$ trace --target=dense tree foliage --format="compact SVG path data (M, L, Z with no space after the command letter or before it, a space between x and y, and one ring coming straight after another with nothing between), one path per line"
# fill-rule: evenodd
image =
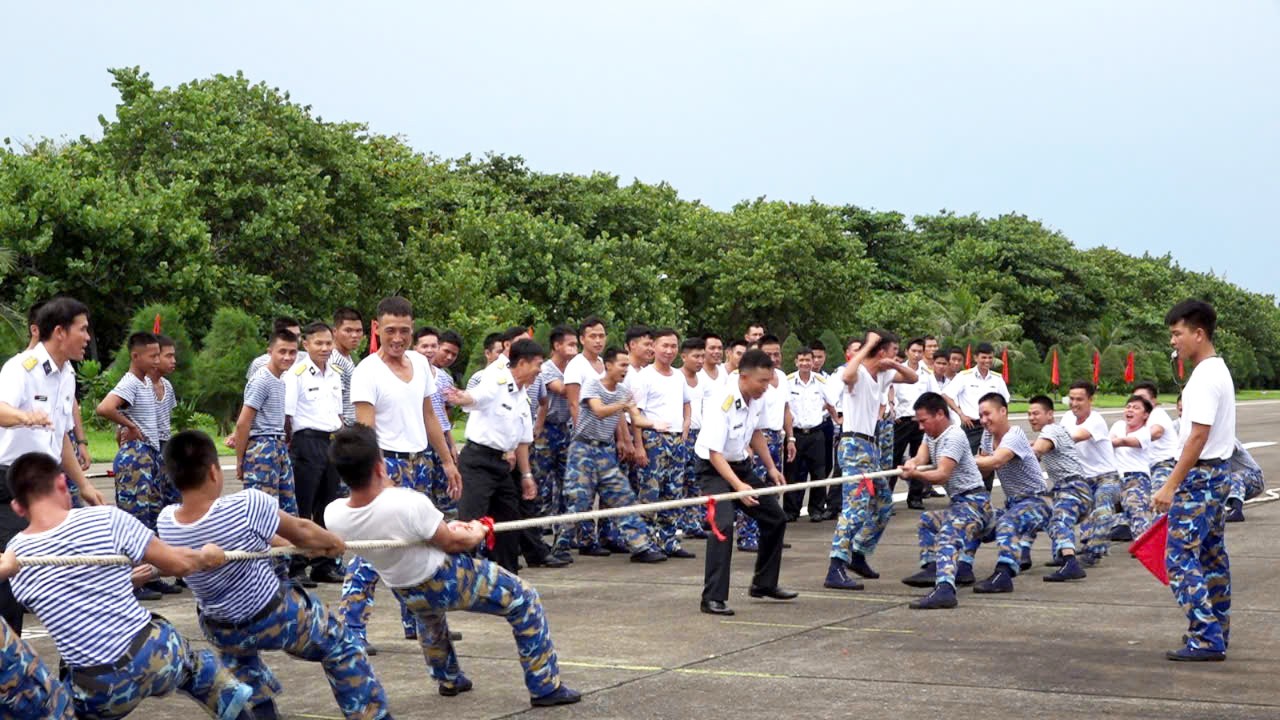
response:
M950 213L913 217L856 207L752 199L722 212L682 198L669 184L621 183L615 175L539 174L514 157L444 159L415 152L397 138L374 134L361 124L326 122L283 92L236 74L162 89L136 68L112 71L120 101L100 140L35 141L0 151L0 312L0 343L21 343L21 314L30 302L62 291L91 304L101 357L120 346L139 307L160 303L204 349L194 363L196 392L219 417L233 409L239 390L236 364L260 351L269 317L279 313L326 319L339 304L369 309L385 294L402 293L414 301L421 320L457 329L474 345L486 331L513 324L546 325L598 313L614 324L635 322L738 333L754 318L793 344L822 337L837 359L843 350L833 340L875 325L910 335L934 332L961 346L985 339L1009 348L1016 384L1037 389L1049 381L1049 347L1058 346L1063 382L1090 374L1094 350L1103 355L1105 384L1123 383L1116 360L1135 350L1139 374L1171 382L1162 313L1175 301L1192 295L1215 302L1222 319L1221 349L1241 386L1280 386L1280 313L1274 298L1245 291L1216 276L1184 270L1169 255L1133 257L1108 248L1081 251L1060 233L1020 214L988 218ZM211 349L212 340L249 346Z

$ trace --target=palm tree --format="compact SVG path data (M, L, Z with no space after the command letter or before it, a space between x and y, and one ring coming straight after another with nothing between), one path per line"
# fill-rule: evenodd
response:
M7 303L0 303L0 345L11 345L15 347L5 349L19 349L27 344L28 336L28 331L25 314ZM0 247L0 284L13 271L15 264L12 248Z
M943 302L937 303L936 316L940 334L947 338L979 338L988 342L998 342L1018 337L1022 331L1016 319L999 311L1003 296L997 293L983 300L974 292L966 288L956 288L948 291Z
M1090 324L1088 333L1079 336L1080 342L1093 346L1100 354L1105 353L1108 348L1115 346L1127 346L1133 343L1133 333L1131 327L1120 317L1112 313L1104 313L1101 317Z

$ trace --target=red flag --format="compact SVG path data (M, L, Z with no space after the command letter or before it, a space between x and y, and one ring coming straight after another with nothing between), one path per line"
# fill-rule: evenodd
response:
M1093 383L1095 386L1099 383L1100 377L1100 367L1101 363L1100 359L1100 355L1096 349L1093 358Z
M1010 379L1009 362L1007 348L1002 350L1002 378L1006 385L1008 384Z
M156 314L153 324L153 333L158 335L161 331L161 314Z
M965 368L968 369L972 367L971 358L971 345L966 345L965 358Z
M1181 380L1185 375L1183 360L1181 356L1178 356L1177 366L1178 376Z
M1161 515L1147 530L1132 543L1128 552L1165 585L1169 585L1166 562L1166 550L1168 530L1167 525L1167 515Z
M1051 376L1051 383L1055 386L1060 385L1059 358L1055 348L1052 353Z
M377 319L371 321L370 328L369 355L371 355L378 352L379 347L378 328Z
M1135 355L1133 351L1130 351L1127 356L1124 377L1125 383L1133 383L1135 380Z

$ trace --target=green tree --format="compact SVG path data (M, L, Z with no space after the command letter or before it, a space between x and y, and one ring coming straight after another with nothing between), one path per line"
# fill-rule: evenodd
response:
M265 341L258 321L242 310L234 308L221 308L214 314L212 326L194 363L196 381L195 394L199 406L215 418L221 431L227 432L234 423L243 397L246 369L263 350Z

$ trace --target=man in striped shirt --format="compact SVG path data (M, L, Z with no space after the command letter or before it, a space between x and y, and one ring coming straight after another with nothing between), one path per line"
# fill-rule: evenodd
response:
M552 329L550 336L551 356L543 363L540 378L547 394L547 406L541 432L536 434L532 458L538 489L538 515L545 516L563 512L565 504L562 495L568 447L572 432L571 417L566 397L565 374L568 364L578 353L578 333L570 326L560 325Z
M354 354L358 349L364 337L363 319L359 311L349 307L343 307L335 311L333 322L335 341L335 349L331 361L342 377L343 385L343 412L342 416L344 425L349 426L355 424L355 410L350 398L351 378L356 366ZM344 491L340 483L340 494Z
M268 559L230 563L213 570L195 573L187 580L198 602L200 630L232 672L253 689L252 710L255 720L279 717L274 698L281 690L281 685L259 654L265 650L283 650L292 657L321 664L344 717L372 720L388 716L386 694L378 682L360 644L318 598L290 583L281 584ZM165 467L182 494L181 504L164 508L158 521L160 538L175 547L198 548L210 543L229 550L260 552L269 549L276 535L297 546L334 558L345 550L341 539L310 520L297 518L280 510L274 499L259 490L249 489L223 496L223 475L213 441L201 431L181 431L166 448Z
M15 596L35 613L52 636L63 664L78 717L113 718L126 716L147 696L161 696L180 690L200 703L212 718L246 720L252 717L247 708L253 689L239 682L208 650L194 650L169 622L144 610L132 593L132 570L125 565L18 566L18 557L39 555L90 556L126 555L133 564L148 563L164 574L180 577L220 567L226 559L220 547L208 544L197 550L170 546L159 539L138 520L112 506L72 509L66 479L56 460L44 453L29 453L18 458L9 469L15 509L30 521L29 527L10 541L0 567L0 577L10 577Z
M160 352L159 361L154 371L149 375L157 396L156 421L160 452L162 458L164 449L172 434L172 414L177 405L176 393L172 384L167 377L177 370L176 343L172 338L164 335L157 335ZM162 506L180 502L180 495L168 480L161 462L158 472L159 479L157 483L161 490Z
M462 339L458 333L448 330L439 334L438 347L432 359L432 364L436 371L435 378L436 389L431 399L433 409L441 426L445 442L455 464L458 457L458 450L452 434L453 427L449 414L448 395L456 386L453 378L449 371L459 356L463 343ZM432 477L431 496L434 504L447 515L456 516L456 503L447 493L447 480L442 465Z

